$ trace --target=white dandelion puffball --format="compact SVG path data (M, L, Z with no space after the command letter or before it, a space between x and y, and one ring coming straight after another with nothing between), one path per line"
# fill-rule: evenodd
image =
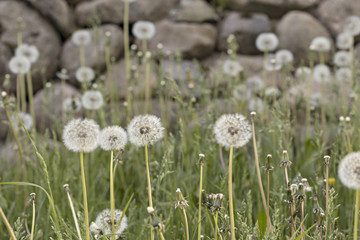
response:
M103 129L100 133L99 144L102 149L106 151L118 151L124 148L127 142L127 135L126 131L122 128L118 126L111 126Z
M21 123L21 122L22 122L26 130L30 130L33 124L33 120L31 115L27 113L21 112L19 112L17 116L17 114L13 114L11 117L11 120L13 124L15 130L20 130L20 129L25 132L25 131ZM19 122L18 115L19 117L21 121L20 123L20 120Z
M134 36L138 39L143 40L148 40L152 38L155 34L155 26L152 22L146 21L137 21L134 25L132 29L132 32Z
M138 115L132 119L127 128L129 139L130 142L135 145L138 146L152 145L163 138L163 134L164 129L162 126L161 121L157 116L151 115Z
M351 34L352 36L356 36L360 34L360 18L357 16L350 16L345 20L344 24L344 28L345 32L347 32Z
M267 87L264 92L265 97L270 98L276 97L277 99L281 94L281 90L280 92L279 88L272 86L268 87Z
M111 212L108 208L100 213L99 213L95 220L96 221L91 223L90 230L94 235L95 239L102 239L103 236L107 235L112 234L112 229ZM119 227L116 230L115 234L115 238L118 239L120 238L120 234L124 232L128 225L126 216L125 214L121 220L121 217L123 213L121 210L115 209L114 212L114 225L116 226L120 223Z
M68 80L70 78L65 69L64 69L61 71L56 72L56 76L61 80Z
M351 61L351 57L349 52L347 51L339 51L335 53L333 59L334 64L339 67L346 67L350 65Z
M97 110L101 108L103 106L104 102L103 96L101 92L96 90L87 90L89 91L85 91L81 99L82 105L85 109L92 110Z
M277 37L274 33L261 33L256 39L256 43L255 41L256 46L259 51L264 52L272 51L276 49L279 43L279 41Z
M311 41L310 48L311 50L319 52L327 52L331 50L331 43L329 39L325 37L316 37Z
M63 100L62 107L63 111L69 113L76 113L80 111L82 109L81 100L80 98L68 97Z
M280 49L282 50L278 50L275 55L276 61L283 65L290 63L292 63L294 59L294 57L291 51L284 49Z
M305 79L311 76L312 74L312 72L310 68L308 67L300 67L296 69L295 73L295 77L298 79Z
M338 167L338 173L340 181L347 187L352 189L356 189L356 190L360 189L360 152L354 152L345 156L341 161Z
M223 73L230 76L235 76L239 75L240 72L243 71L243 67L240 64L240 63L235 60L227 59L228 60L224 61L222 68L223 69Z
M99 131L100 133L99 126L94 120L88 119L74 119L67 123L63 131L63 141L66 148L71 151L78 152L90 152L94 150L98 147Z
M278 61L277 60L275 55L273 54L269 54L271 55L268 55L267 59L264 60L264 66L265 70L270 71L268 72L276 71L280 70L282 68L282 64Z
M34 63L38 60L39 56L39 52L36 46L32 45L25 44L21 44L21 45L17 47L15 51L15 55L18 56L24 57L28 59L30 63Z
M338 35L336 39L336 44L339 49L346 50L350 49L354 42L353 37L350 33L346 32L343 32Z
M90 31L86 30L77 30L72 34L71 39L74 44L78 46L84 46L90 44L92 39Z
M257 76L253 76L248 78L247 78L246 82L246 86L247 86L249 90L255 93L257 93L261 92L264 88L264 84L263 79Z
M327 82L331 80L331 73L329 67L327 65L319 64L315 66L313 70L313 80L320 83L325 82Z
M229 148L232 146L235 148L238 148L244 146L251 139L252 135L251 127L249 123L246 119L246 117L240 114L225 114L220 117L215 123L213 131L215 135L216 140L219 145Z
M338 80L340 82L350 82L352 74L351 69L346 67L342 68L339 68L336 72L336 80Z
M255 98L251 98L248 102L248 104L247 106L249 111L252 112L263 113L265 108L265 105L263 100L257 97L253 97Z
M95 75L93 69L89 67L79 67L76 72L75 76L77 80L77 81L82 82L90 82L94 79Z
M241 84L236 86L233 88L233 94L234 98L238 100L239 101L245 101L250 98L251 94L251 90L250 92L248 88L245 84Z
M26 74L30 69L31 65L30 61L26 58L21 56L16 56L12 58L11 59L9 62L9 67L11 72L15 74Z

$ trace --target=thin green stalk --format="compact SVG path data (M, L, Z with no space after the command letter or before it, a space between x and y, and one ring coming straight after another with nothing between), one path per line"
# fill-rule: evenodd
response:
M216 211L216 213L214 217L215 226L215 230L214 239L217 240L218 230L218 211Z
M128 104L126 108L127 112L127 119L128 123L130 121L131 113L131 98L129 89L130 85L130 63L129 42L129 4L131 4L127 1L125 1L124 6L124 17L123 22L124 22L123 26L124 28L124 44L125 64L125 71L126 85L125 83L126 91L126 98L127 104Z
M111 151L110 168L110 190L111 214L112 232L112 240L115 240L115 231L114 214L115 206L114 189L114 185L113 168L113 151Z
M271 225L271 221L269 213L269 209L267 207L265 196L265 194L263 188L261 177L259 163L257 148L256 142L255 131L255 127L254 120L255 112L252 112L251 117L252 128L253 144L255 158L256 166L257 173L259 186L261 194L263 206L264 206L267 218L267 231L271 230L272 226Z
M355 204L354 221L354 238L352 239L357 240L358 238L357 239L358 231L358 220L359 204L360 194L360 190L358 190L360 189L356 190L356 199Z
M148 190L149 206L153 208L152 196L151 187L150 173L149 168L148 151L148 147L146 143L145 145L145 156L146 166L147 180ZM151 232L151 240L155 239L154 238L154 232L152 227Z
M33 99L33 86L32 82L31 71L28 71L26 76L27 78L28 93L30 109L30 113L32 117L33 122L33 126L35 130L36 128L36 122L34 106Z
M21 110L22 112L26 112L26 88L24 76L23 74L19 74L20 80L20 86L21 102Z
M107 75L109 83L109 87L110 99L110 104L111 110L114 110L115 108L115 97L114 90L116 89L113 82L113 78L112 73L110 55L110 43L105 45L105 59L106 63ZM111 119L112 124L114 119L115 118L112 113L114 113L111 111L110 117ZM117 112L116 110L115 113Z
M34 239L34 235L35 221L35 193L31 193L33 194L30 194L32 199L33 213L32 220L31 235L30 240L33 240Z
M202 201L201 196L202 198L202 190L203 174L203 163L204 162L200 161L200 178L199 191L199 195L198 212L198 240L200 240L201 232L201 213Z
M145 106L144 113L146 114L150 110L149 108L151 95L150 82L150 56L147 56L146 52L145 54L144 52L145 56L145 91Z
M145 39L142 40L142 47L144 56L145 55L147 51L147 40Z
M229 165L228 172L229 170L228 177L228 182L229 200L229 208L230 214L231 232L231 238L232 240L236 240L235 235L235 224L234 219L233 200L232 191L233 193L232 184L232 171L233 153L233 146L231 146L230 149L229 161Z
M21 98L20 83L20 74L18 74L17 77L16 92L16 109L18 113L21 109L20 110Z
M158 231L159 235L161 239L161 240L165 240L165 239L162 232L161 231L159 227Z
M325 227L325 239L327 239L328 228L329 212L329 185L328 181L329 183L329 177L328 179L329 173L329 165L328 163L326 164L325 162L326 172L326 203L325 201L326 206Z
M189 229L188 222L187 218L186 211L185 209L181 209L183 210L185 224L186 232L186 240L190 240L189 235Z
M90 240L89 222L88 209L87 199L86 184L84 167L83 152L80 152L80 159L81 171L82 183L83 193L84 209L85 221L86 235L86 239L89 240Z
M84 46L82 43L79 48L80 54L80 65L81 67L85 67L85 59L84 50Z
M73 204L70 194L69 184L65 184L64 187L67 193L68 200L69 202L73 217L76 229L79 239L80 240L82 240L81 234L77 218Z
M6 216L3 211L1 207L0 208L0 215L3 220L4 223L7 229L12 240L16 240L16 237L14 232L6 217Z

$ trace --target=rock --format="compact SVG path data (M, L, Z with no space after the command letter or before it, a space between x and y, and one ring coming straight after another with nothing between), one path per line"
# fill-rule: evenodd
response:
M87 26L91 23L96 19L100 20L100 23L111 23L118 24L123 22L124 12L124 3L120 0L96 0L80 3L76 8L76 14L78 23L82 26ZM139 20L156 21L165 18L169 14L170 10L176 6L179 2L179 0L154 0L150 1L146 0L138 0L130 4L130 15L129 13L130 22L132 23Z
M172 20L182 22L195 22L199 23L204 22L217 22L219 18L219 17L213 8L206 1L202 0L182 0L178 8L171 12L171 16Z
M105 47L106 39L105 32L111 32L111 40L110 51L111 57L118 58L122 55L123 51L123 35L122 31L118 26L114 25L103 25L98 28L98 32L94 32L93 30L88 29L92 34L92 40L90 44L84 47L85 57L85 65L89 67L93 68L99 71L103 71L106 65L105 56ZM78 67L80 66L79 47L72 42L71 37L65 42L62 52L61 61L61 66L67 70L71 77L73 83L77 83L74 78L74 74ZM98 46L96 43L96 38L98 38Z
M183 57L188 59L195 58L204 58L210 55L213 51L215 47L216 35L217 31L215 27L209 24L180 23L174 23L167 20L163 20L163 21L156 23L156 33L154 37L149 40L149 49L155 51L158 43L162 43L164 47L164 52L169 51L173 53L178 52L182 53ZM141 42L138 42L139 47Z
M287 11L294 10L304 10L317 4L322 0L230 0L227 6L229 9L238 11L247 12L261 12L265 13L271 17L275 17L277 18L283 16Z
M230 34L234 35L238 44L238 52L242 54L254 54L260 52L256 49L255 42L257 37L260 33L267 32L271 31L271 26L269 18L264 14L259 13L255 14L251 14L247 16L243 14L235 12L233 12L228 15L220 25L217 43L217 47L219 50L226 51L228 46L227 39Z
M63 37L67 37L73 30L75 26L74 18L73 13L67 2L64 0L49 1L47 0L24 0L32 6L39 11L41 15L48 19L52 25L53 24L56 29L61 33Z
M320 3L317 10L317 14L319 18L323 23L330 31L334 37L343 31L343 23L346 18L352 15L360 16L360 1L344 0L325 0Z
M36 119L36 123L38 131L44 132L45 129L49 129L51 131L55 130L59 135L62 131L62 124L64 119L65 124L66 122L74 117L80 117L84 115L82 110L76 113L63 113L63 107L62 103L64 99L68 97L81 98L81 94L77 89L70 85L65 83L64 87L59 83L52 84L50 88L45 88L36 93L34 97L34 103Z
M61 48L61 44L59 35L47 21L40 16L37 12L20 2L11 0L9 1L0 1L0 42L6 45L9 49L14 50L17 45L17 25L18 27L17 19L22 16L23 28L22 35L23 39L23 43L26 43L34 45L39 49L40 56L37 62L32 67L32 73L33 87L35 91L41 88L43 84L43 79L51 78L54 74L57 68L59 55ZM15 76L12 76L13 78L11 90L15 90ZM4 76L3 75L10 72L0 72L0 76ZM0 78L0 85L3 82L3 78Z
M66 0L70 6L74 6L82 2L85 2L89 0Z
M112 75L114 84L116 87L117 95L122 99L126 99L127 91L126 81L125 74L125 61L126 60L122 59L112 66ZM132 63L132 66L137 68L135 78L131 83L131 87L132 93L135 97L135 98L144 97L145 93L145 64L138 65L135 59ZM153 64L151 64L150 73L150 87L152 92L156 88L157 84L156 66ZM109 87L110 82L107 77L106 80L107 87Z
M279 49L287 49L291 51L294 55L295 65L303 61L307 62L308 58L309 47L311 42L315 37L320 36L326 37L333 43L330 35L323 25L311 15L307 13L298 11L293 11L286 14L281 20L278 25L277 32L279 39ZM327 58L329 61L329 53Z

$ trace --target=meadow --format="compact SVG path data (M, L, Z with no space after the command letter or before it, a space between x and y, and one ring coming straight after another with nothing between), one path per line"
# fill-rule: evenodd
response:
M79 49L80 68L76 72L77 85L82 93L81 97L62 97L62 114L52 117L52 129L42 129L43 116L35 116L31 85L31 63L37 59L37 50L21 41L21 27L17 34L19 46L9 66L17 77L16 93L6 90L9 77L5 77L1 106L5 109L10 130L7 141L12 143L3 148L0 158L0 239L110 239L293 239L357 239L360 186L359 127L359 65L354 56L354 39L360 32L360 17L350 17L344 24L344 31L338 37L334 47L324 36L314 39L308 50L308 58L295 66L291 51L277 50L278 40L274 33L261 33L256 40L256 47L264 53L264 67L262 76L247 76L236 59L237 43L231 34L227 40L227 56L221 67L209 70L199 63L202 74L195 76L181 66L182 54L164 51L161 43L153 53L147 50L147 41L157 33L152 22L139 22L129 29L124 26L126 98L121 97L111 73L115 63L110 59L109 42L105 44L107 76L101 76L87 65L83 47L93 40L89 32L75 31L71 38ZM64 92L69 77L64 69L58 72L57 82L47 82L44 94L52 94L57 83ZM129 45L129 30L139 39L138 45ZM170 59L177 63L173 66L163 67L163 62ZM45 113L54 107L45 102L42 107ZM344 166L338 170L343 158Z

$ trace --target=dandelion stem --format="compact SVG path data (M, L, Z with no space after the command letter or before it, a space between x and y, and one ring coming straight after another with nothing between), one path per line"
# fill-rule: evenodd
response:
M76 229L79 239L80 240L82 240L81 234L78 222L74 208L72 200L70 194L70 190L68 185L67 184L65 185L64 186L66 190L69 203L72 213Z
M255 133L255 127L254 120L255 112L252 112L251 117L252 128L253 144L255 158L256 166L257 173L259 186L261 194L263 205L264 206L267 218L267 231L271 230L271 220L269 214L269 210L267 207L266 203L265 194L263 188L260 171L258 155L257 150L256 140Z
M86 187L85 174L84 167L83 152L80 152L80 161L81 169L82 183L83 193L84 209L85 221L86 235L86 239L89 240L90 240L89 223L88 211L87 196Z
M217 240L218 232L218 211L216 211L216 213L214 217L215 226L215 230L214 239Z
M201 232L201 213L202 201L201 196L202 198L202 189L203 173L203 163L204 162L200 161L200 178L199 191L199 195L198 212L198 240L200 240Z
M161 240L165 240L165 239L162 232L161 231L159 227L158 231L159 235L161 239Z
M27 83L28 89L29 103L30 113L32 117L34 129L36 129L36 122L34 106L33 99L33 88L32 81L31 72L30 69L27 73Z
M81 67L85 67L85 62L84 49L84 45L82 44L81 43L80 47L79 51L80 49L80 63Z
M325 226L325 239L327 239L328 226L329 210L329 182L328 184L329 177L328 179L329 171L329 167L327 163L326 166L326 203L325 201L326 207L325 205L326 209L326 213Z
M26 89L24 76L23 74L19 74L20 80L20 86L21 102L21 110L22 112L26 112Z
M32 220L31 235L30 240L33 240L34 239L34 235L35 221L35 195L36 194L32 195L32 203L33 213Z
M267 171L267 209L269 209L269 197L270 183L270 171Z
M148 113L149 109L150 99L151 95L150 84L150 57L148 57L146 53L144 53L145 55L145 89L145 107L144 112L145 114Z
M187 218L186 211L187 210L183 209L184 218L186 231L186 240L190 240L189 235L189 231L188 222Z
M12 240L16 240L16 237L14 232L11 226L8 221L8 220L1 207L0 208L0 215L3 220L4 223L9 233Z
M110 101L110 105L112 110L115 109L115 105L114 104L115 100L114 91L115 88L113 80L110 56L110 43L107 43L105 47L105 59L106 63L107 75L109 83ZM110 116L112 121L110 122L113 122L114 118L113 114L111 112Z
M229 170L228 177L228 182L229 200L229 208L230 214L231 232L231 238L232 240L236 240L235 235L235 227L234 216L233 207L233 203L232 190L233 192L232 185L232 171L233 153L233 146L230 147L229 163L229 167L228 172Z
M358 218L359 206L360 194L360 190L358 190L360 189L356 190L356 199L355 204L354 221L354 238L352 239L357 240L358 238L357 239L358 231Z
M113 155L114 155L113 151L111 151L110 168L110 195L111 215L112 233L112 240L115 240L115 231L114 214L115 207L114 190L114 184L113 167Z
M153 207L152 197L151 188L150 173L149 168L148 151L148 147L146 143L145 146L145 155L146 167L147 179L148 191L149 205L152 209ZM154 235L153 228L151 228L151 240L155 239L154 238Z

